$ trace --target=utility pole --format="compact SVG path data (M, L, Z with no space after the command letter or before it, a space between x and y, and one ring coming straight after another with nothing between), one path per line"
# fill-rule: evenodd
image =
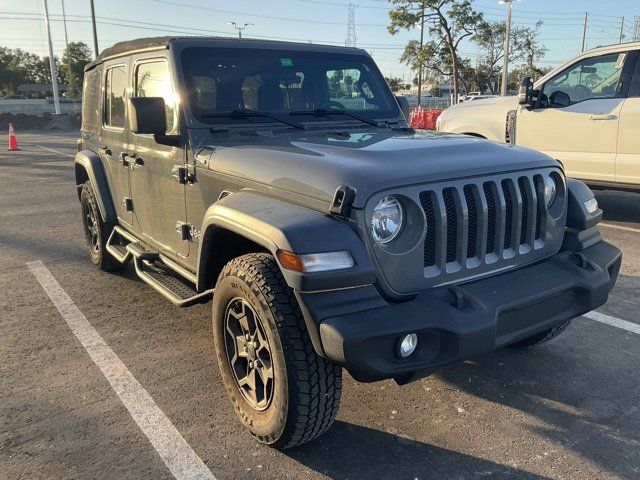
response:
M622 18L620 30L619 43L622 43L624 36L624 29L625 17L623 16Z
M353 2L349 2L348 7L348 15L347 36L345 42L345 46L350 47L356 47L357 35L356 36L355 14L355 10L356 6Z
M586 47L586 37L588 21L588 12L585 12L584 23L583 33L582 40L582 46L581 51L584 52Z
M48 9L47 0L44 0L44 10L45 22L47 30L48 38L49 55L50 71L52 82L52 87L54 99L55 114L58 115L61 113L60 108L59 94L58 90L57 75L55 60L53 50L49 17Z
M242 32L246 27L255 25L252 23L247 23L239 24L235 22L226 22L226 24L231 25L238 31L238 38L242 39Z
M97 58L99 54L99 49L98 45L97 32L95 15L94 0L90 0L91 14L92 21L93 35L94 47L95 57Z
M510 43L510 32L511 24L512 6L513 0L502 0L498 3L507 3L507 14L505 34L504 47L504 63L502 75L501 96L507 96L508 70L509 55Z
M67 49L69 44L68 40L68 36L66 20L65 8L64 4L64 0L61 0L62 8L63 23L64 27L65 43Z
M422 53L424 42L424 34L425 12L425 6L423 1L421 6L420 27L420 58L422 57ZM418 106L422 105L421 104L422 88L423 64L421 59L418 71L418 91L417 98Z

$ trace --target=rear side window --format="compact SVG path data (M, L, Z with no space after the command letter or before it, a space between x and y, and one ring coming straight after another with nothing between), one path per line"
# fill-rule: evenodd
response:
M82 131L94 131L98 129L100 124L100 113L99 109L100 105L100 71L96 68L85 73L83 91L82 114Z
M127 84L127 74L125 65L111 67L106 70L105 83L104 118L105 125L109 127L120 128L124 128L125 118L125 92Z
M639 54L631 82L629 94L630 97L640 97L640 56Z
M162 97L165 102L167 133L170 134L175 131L176 121L176 97L172 85L167 62L163 60L141 63L136 69L135 92L135 97Z

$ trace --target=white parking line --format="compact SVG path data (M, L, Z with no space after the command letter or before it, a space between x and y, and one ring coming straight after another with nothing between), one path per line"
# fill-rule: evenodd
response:
M176 479L181 480L202 479L215 480L215 477L157 405L149 394L136 379L90 323L68 295L41 261L27 262L27 265L68 325L94 362L109 382L113 389Z
M37 145L39 148L50 152L65 156L73 158L75 158L75 155L67 153L57 150L46 147L39 145Z
M608 228L637 233L640 233L640 229L635 228L605 223L601 223L598 225L604 227Z
M599 322L622 329L633 333L640 334L640 325L613 317L596 311L592 311L584 315L583 316L592 320Z

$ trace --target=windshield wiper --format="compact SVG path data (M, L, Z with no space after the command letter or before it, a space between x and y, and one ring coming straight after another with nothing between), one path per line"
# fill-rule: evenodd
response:
M367 124L378 127L383 128L387 128L386 122L382 123L374 120L369 119L342 109L337 109L321 107L314 110L306 110L292 111L288 113L291 115L304 115L327 116L334 114L338 114L346 116Z
M288 120L279 116L267 112L263 112L247 109L238 109L228 112L216 112L202 115L202 118L209 118L224 117L235 118L258 117L258 116L268 118L293 127L303 130L307 129L306 125L294 121Z

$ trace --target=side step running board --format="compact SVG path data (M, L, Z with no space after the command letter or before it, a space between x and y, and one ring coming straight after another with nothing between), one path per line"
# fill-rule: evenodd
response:
M105 246L107 251L119 262L123 264L127 263L131 258L131 254L126 248L126 244L136 242L137 240L120 227L115 226Z
M138 277L161 294L175 305L181 307L187 306L207 299L212 295L213 289L198 293L195 289L186 283L180 278L172 274L169 270L162 268L160 256L158 253L148 251L144 246L137 242L132 242L126 246L127 253L133 257L135 269Z

